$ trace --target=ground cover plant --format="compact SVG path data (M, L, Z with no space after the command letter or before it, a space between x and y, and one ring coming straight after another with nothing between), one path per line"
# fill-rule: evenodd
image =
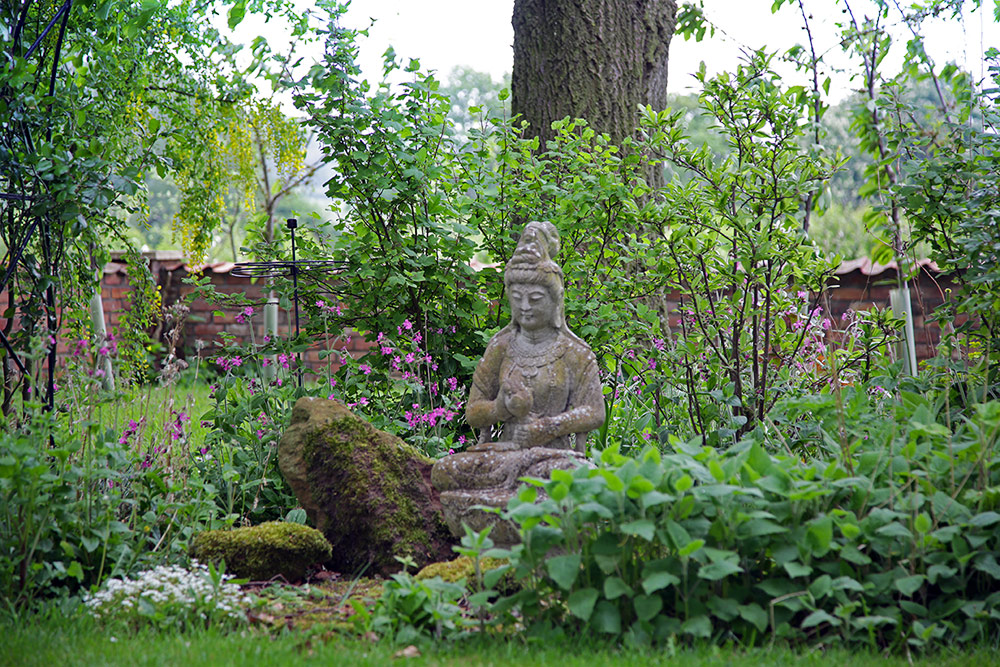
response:
M903 391L903 401L878 422L856 423L854 415L874 411L876 398L851 387L843 391L844 408L834 418L819 416L819 428L804 438L846 439L843 456L802 459L794 437L783 454L767 452L768 440L759 431L725 452L674 437L664 451L651 447L633 459L608 448L595 459L595 469L553 473L551 481L524 490L509 514L524 530L524 543L510 553L515 571L530 584L507 602L531 609L526 618L556 617L551 622L575 622L601 632L645 643L683 635L719 642L729 638L748 645L784 638L793 643L833 641L872 649L920 647L946 637L950 643L994 641L1000 628L1000 570L997 566L998 482L997 438L1000 433L1000 403L973 404L963 421L948 426L942 400L936 406L927 396Z

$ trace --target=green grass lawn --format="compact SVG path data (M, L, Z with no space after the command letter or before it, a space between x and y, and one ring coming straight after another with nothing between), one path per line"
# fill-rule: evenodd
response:
M59 618L44 620L37 619L13 626L0 626L0 665L250 665L254 666L304 664L347 665L354 667L400 663L419 665L596 667L600 665L649 665L766 667L788 665L848 665L888 667L914 664L941 667L974 665L981 667L1000 664L1000 654L994 646L959 652L945 651L930 655L892 656L844 651L833 646L828 649L720 649L715 647L669 650L616 649L587 638L529 642L474 639L422 649L418 658L393 658L399 649L386 643L317 632L284 632L274 636L252 629L225 635L210 631L194 633L146 632L131 636L101 628L88 618Z

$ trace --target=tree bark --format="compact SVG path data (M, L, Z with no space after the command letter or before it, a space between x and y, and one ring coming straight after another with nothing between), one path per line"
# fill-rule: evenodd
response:
M647 104L659 110L665 108L669 43L675 28L677 4L675 0L515 0L512 21L514 30L512 88L512 111L529 123L528 135L540 137L542 149L553 134L550 124L567 116L585 118L594 129L608 134L614 143L633 135L638 124L638 107Z

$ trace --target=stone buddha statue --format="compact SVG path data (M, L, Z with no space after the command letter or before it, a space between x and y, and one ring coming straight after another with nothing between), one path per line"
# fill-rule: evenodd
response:
M584 455L587 433L602 426L606 413L596 359L590 347L565 326L562 270L552 259L559 252L558 230L549 222L531 222L526 225L515 252L505 269L505 285L511 309L511 322L492 338L474 374L466 411L467 422L482 432L478 444L464 452L441 459L432 468L432 483L440 491L444 517L455 536L463 536L462 522L477 530L493 523L492 539L500 544L517 542L517 531L512 525L498 521L495 514L470 509L475 505L503 507L514 494L522 476L547 478L553 469L571 469L585 463Z

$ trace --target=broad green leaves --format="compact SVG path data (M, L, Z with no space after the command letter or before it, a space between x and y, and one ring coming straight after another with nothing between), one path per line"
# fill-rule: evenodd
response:
M904 426L884 438L862 441L853 454L860 460L869 455L893 465L870 467L861 479L839 460L812 461L770 454L757 442L744 441L727 452L680 441L660 452L650 448L633 459L608 450L594 457L594 468L559 473L541 484L548 496L531 494L530 512L522 499L512 505L509 516L523 525L530 545L515 557L522 572L544 573L529 585L538 594L563 600L569 615L598 633L643 635L661 642L665 632L701 639L734 635L749 643L761 643L770 631L790 641L845 641L850 645L870 645L874 628L901 627L898 643L933 641L940 627L964 641L1000 628L1000 595L995 592L1000 573L999 511L979 501L986 496L950 482L983 473L977 459L962 455L968 443L980 443L982 428L995 414L989 406L968 412L973 417L949 430L954 456L946 461L943 451L913 445L939 422L928 413L926 400L912 400L897 409L896 423ZM998 455L991 454L991 472L982 479L986 488L1000 487ZM636 494L634 479L643 479L653 487ZM844 389L844 402L854 401L853 389ZM993 453L997 431L986 442Z

